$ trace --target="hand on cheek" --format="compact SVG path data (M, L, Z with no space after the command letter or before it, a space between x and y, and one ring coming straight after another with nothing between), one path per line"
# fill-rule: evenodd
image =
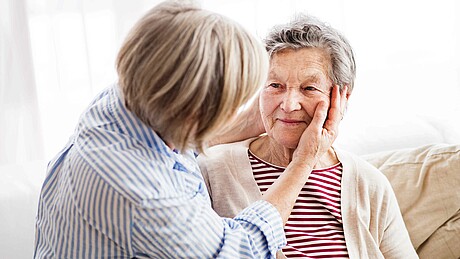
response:
M347 97L348 87L344 85L342 92L340 92L340 87L337 85L335 85L332 90L330 105L327 118L323 126L328 129L333 130L337 133L340 122L343 118L346 107L347 101Z
M307 161L309 157L313 156L316 163L322 155L327 152L337 137L339 124L342 118L346 106L347 92L347 87L345 86L341 94L338 86L334 86L332 90L331 99L329 105L327 101L320 101L315 108L314 115L311 123L304 131L294 154L293 161L299 162L303 160Z

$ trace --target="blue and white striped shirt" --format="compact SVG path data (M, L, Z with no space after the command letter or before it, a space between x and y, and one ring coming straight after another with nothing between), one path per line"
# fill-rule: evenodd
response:
M264 201L256 202L232 219L219 217L212 209L207 191L192 151L179 154L170 149L155 132L144 124L124 107L118 87L114 85L101 93L81 116L77 129L67 145L49 165L47 175L42 188L36 222L35 258L245 258L271 258L286 243L280 215L272 205Z

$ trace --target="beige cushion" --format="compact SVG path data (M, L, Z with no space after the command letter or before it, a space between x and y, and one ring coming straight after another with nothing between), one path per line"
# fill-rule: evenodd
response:
M460 258L460 218L459 214L460 206L460 145L435 144L414 148L383 152L362 156L369 162L378 168L387 176L393 187L407 228L414 246L421 258Z

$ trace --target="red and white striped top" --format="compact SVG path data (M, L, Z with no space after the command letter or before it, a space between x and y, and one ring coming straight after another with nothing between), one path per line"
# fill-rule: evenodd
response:
M328 168L313 170L301 191L285 227L285 232L287 241L287 245L283 250L284 254L289 258L348 258L343 228L341 213L341 186L342 166L340 162L338 164ZM259 187L261 193L264 193L273 182L278 178L285 168L268 163L260 159L249 151L248 155L252 168L255 180Z

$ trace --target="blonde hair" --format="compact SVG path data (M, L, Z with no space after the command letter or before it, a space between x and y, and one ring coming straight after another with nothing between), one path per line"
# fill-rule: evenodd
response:
M133 28L120 50L117 61L117 69L126 107L161 136L164 141L172 143L176 148L182 151L188 148L196 148L201 151L208 140L223 127L239 108L253 96L266 79L268 68L268 57L262 45L237 23L220 15L199 8L193 5L174 2L164 2L150 10Z

